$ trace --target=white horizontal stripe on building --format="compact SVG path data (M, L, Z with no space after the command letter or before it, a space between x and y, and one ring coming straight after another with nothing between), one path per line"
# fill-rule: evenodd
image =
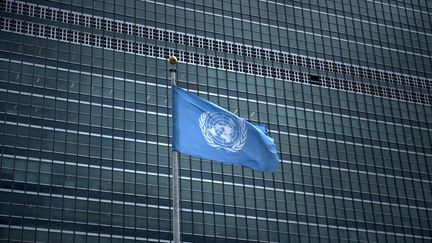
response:
M406 10L409 10L414 12L421 13L429 15L432 15L432 13L430 12L420 10L416 9L410 8L405 7L394 4L391 4L378 1L372 0L367 0L365 1L370 2L380 4L387 6L390 6ZM427 2L426 0L425 2Z

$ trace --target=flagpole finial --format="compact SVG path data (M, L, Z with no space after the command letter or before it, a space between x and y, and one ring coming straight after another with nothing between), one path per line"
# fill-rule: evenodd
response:
M177 58L174 56L170 56L169 59L169 63L173 65L177 64Z

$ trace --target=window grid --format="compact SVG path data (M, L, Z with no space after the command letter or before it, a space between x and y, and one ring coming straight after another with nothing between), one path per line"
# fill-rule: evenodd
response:
M290 60L280 52L247 50L242 44L221 45L221 50L230 55L212 52L217 44L210 39L192 39L192 46L202 48L197 55L192 47L171 44L189 41L187 35L157 28L149 31L154 40L139 38L98 30L106 28L131 35L138 32L139 26L127 22L121 25L100 18L83 29L90 22L71 12L60 14L55 10L43 12L62 22L55 22L4 13L31 22L41 22L52 26L27 25L23 22L8 24L8 29L22 35L4 33L2 50L6 56L1 58L0 107L4 107L3 135L5 144L0 162L3 194L0 215L6 222L0 226L0 239L4 241L51 241L55 242L98 241L155 241L168 242L171 238L169 190L169 90L166 55L177 55L180 59L179 85L252 121L268 125L283 161L274 174L256 173L238 166L228 166L182 155L182 224L184 241L197 242L217 241L254 242L372 242L429 242L431 238L431 189L429 160L431 156L430 106L416 104L335 90L364 90L368 93L385 91L363 84L372 80L350 77L357 82L339 81L357 72L341 66L329 66L325 60L299 57ZM95 12L131 19L141 11L149 16L156 13L155 25L162 28L168 22L165 13L171 16L170 8L159 2L144 0L130 4L108 1L96 1L92 7L75 0L67 6L60 3L49 4L88 13ZM211 1L215 7L219 3L238 9L239 18L253 16L275 18L280 15L291 24L311 22L310 18L323 27L317 17L303 16L301 12L289 17L283 8L269 9L275 2L260 0L256 9L247 2ZM394 78L394 85L373 81L378 85L394 87L388 94L394 99L403 96L407 99L422 100L421 92L431 94L429 90L401 86L406 80L382 73L375 75L377 79ZM258 28L252 39L269 47L287 36L276 32L269 38L266 29ZM284 60L322 70L332 69L345 75L315 71L274 62ZM189 24L201 17L196 10L187 25L186 30L203 35L198 24ZM234 41L226 23L220 23L222 28L216 38ZM349 14L338 0L316 4L332 7ZM366 12L374 11L381 3L368 0ZM330 57L339 58L338 46L326 49ZM357 50L349 50L345 60L357 61ZM302 53L302 43L294 43L301 54L314 53L314 47ZM415 65L406 70L416 72L421 60L413 60ZM303 72L288 72L280 68L270 68L273 64L277 67L292 68ZM64 23L68 18L76 18L77 27ZM27 5L21 4L17 11L25 13ZM380 65L371 58L365 66ZM185 7L200 6L197 0ZM188 51L162 48L175 46ZM345 24L335 21L336 30ZM147 27L143 26L141 35L147 35ZM92 35L93 31L110 36ZM257 53L263 56L261 60L255 59ZM324 88L329 82L334 89ZM412 4L400 0L397 4ZM355 7L356 3L352 2L346 6ZM414 78L410 85L417 87ZM36 5L28 9L34 13ZM307 1L302 5L315 4Z
M191 63L204 66L210 66L211 63L215 65L210 67L226 69L232 71L239 72L242 70L246 73L265 77L276 78L281 77L281 79L308 84L320 85L325 87L383 97L430 105L432 98L430 95L374 85L329 77L319 76L317 81L316 76L296 71L256 64L245 64L246 62L219 57L213 57L214 63L208 61L209 56L203 54L188 52L181 52L185 55L179 55L180 51L164 47L148 45L143 43L103 36L92 34L50 26L6 18L1 18L1 26L2 30L16 32L30 35L38 37L45 37L65 41L64 36L68 36L67 40L73 43L106 48L129 53L143 55L160 58L168 58L170 53L174 53L179 56L179 61ZM57 32L62 32L62 37L58 37ZM308 62L305 58L301 62ZM29 29L35 30L29 33Z
M39 17L40 18L63 22L77 24L75 19L79 17L79 25L89 27L132 35L174 43L183 44L196 47L240 55L244 55L277 62L281 61L288 64L295 65L332 72L383 81L397 84L396 77L404 82L398 84L416 87L423 89L432 89L432 80L421 77L416 77L398 73L336 62L315 58L307 57L289 53L276 51L219 40L214 39L210 39L200 36L181 33L177 33L179 39L169 37L171 31L142 25L84 14L37 5L10 0L7 0L1 3L0 8L7 12ZM315 65L322 62L326 63L326 65ZM185 37L187 41L183 41Z

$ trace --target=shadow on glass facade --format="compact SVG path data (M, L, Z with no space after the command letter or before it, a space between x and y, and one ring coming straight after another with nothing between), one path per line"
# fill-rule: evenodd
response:
M182 155L180 159L182 240L190 242L432 242L432 108L432 57L431 5L426 1L379 1L375 0L293 1L266 0L236 1L218 0L156 1L152 0L92 1L72 0L50 1L26 1L4 0L1 4L0 35L0 169L0 242L97 242L172 241L170 188L171 100L167 56L177 55L178 85L252 122L267 126L276 142L282 163L275 173L258 173L244 167L221 164Z

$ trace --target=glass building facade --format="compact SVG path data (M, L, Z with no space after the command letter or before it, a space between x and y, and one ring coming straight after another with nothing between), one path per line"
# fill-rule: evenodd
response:
M275 173L259 173L243 167L222 164L182 155L180 159L181 173L181 218L182 240L193 242L432 242L432 78L432 4L426 0L296 0L292 1L270 0L233 1L223 0L94 0L30 0L26 1L2 0L1 4L0 39L0 242L111 242L157 241L168 242L172 239L170 187L171 100L167 56L178 56L178 85L253 122L267 126L276 143L282 163Z

